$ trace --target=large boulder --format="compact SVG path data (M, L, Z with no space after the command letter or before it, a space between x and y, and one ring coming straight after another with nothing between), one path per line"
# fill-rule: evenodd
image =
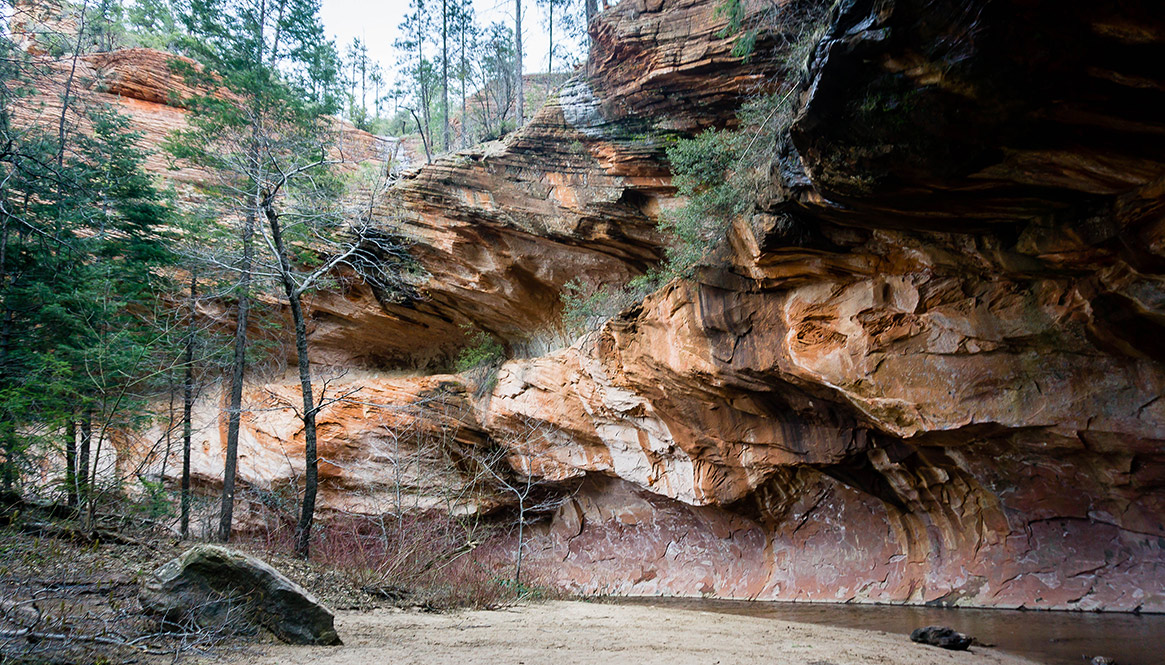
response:
M139 595L143 609L166 623L185 624L191 621L204 628L220 628L237 621L266 628L283 641L294 644L335 645L342 643L334 628L334 614L310 593L264 562L254 557L220 546L203 544L196 546L162 566L146 581Z

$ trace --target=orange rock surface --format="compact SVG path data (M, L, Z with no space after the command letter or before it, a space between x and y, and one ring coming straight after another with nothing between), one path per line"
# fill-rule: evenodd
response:
M743 100L775 83L777 37L762 35L754 59L735 57L715 1L623 0L593 22L594 47L585 72L562 88L525 128L501 141L443 157L408 174L375 213L409 235L429 277L412 300L395 303L353 283L313 300L313 341L321 364L359 369L345 383L368 397L329 408L321 422L325 508L378 511L392 505L401 459L426 458L406 486L418 507L474 481L445 460L387 450L407 430L450 434L458 446L507 445L512 465L557 487L567 500L526 545L531 556L578 590L828 601L908 602L1043 608L1165 611L1165 124L1165 76L1148 63L1165 62L1165 23L1147 0L1115 10L1072 3L853 2L831 16L796 102L797 115L755 217L735 223L714 262L690 280L673 282L581 340L564 340L560 298L566 282L621 283L659 261L665 239L655 226L673 200L664 137L730 124ZM457 424L437 428L393 414L391 405L416 405L451 376L386 378L385 372L444 369L466 341L461 325L489 331L511 352L488 398L476 400L457 387ZM259 487L295 482L298 424L287 406L255 407L247 417L242 474ZM164 76L129 71L110 80L137 100L124 103L153 141L183 116L154 90ZM213 484L220 462L215 407L203 407L201 477ZM291 402L293 381L254 387L251 405Z

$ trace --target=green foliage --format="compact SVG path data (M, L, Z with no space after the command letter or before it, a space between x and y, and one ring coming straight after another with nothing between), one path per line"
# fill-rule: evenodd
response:
M743 58L746 62L752 57L759 30L756 26L745 27L746 14L745 9L745 0L726 0L717 8L716 13L725 17L729 23L717 33L717 37L724 38L736 35L736 39L733 45L732 55Z
M568 336L573 337L595 330L612 317L642 301L645 297L656 290L666 280L664 275L658 271L652 271L634 278L625 284L608 284L592 285L576 279L565 284L561 297L563 305L562 318L564 329Z
M62 122L16 127L9 122L10 109L25 102L26 84L42 74L30 66L5 38L3 48L8 55L1 73L7 82L0 119L9 146L0 157L6 185L0 194L0 412L3 479L7 486L18 481L20 467L34 456L51 450L65 424L89 412L102 432L143 422L141 405L157 387L170 359L168 331L155 326L169 285L161 270L172 263L169 204L142 169L147 154L137 146L141 137L129 130L128 120L109 109L68 99L70 107ZM78 116L85 119L84 134L74 124Z
M498 369L506 358L505 349L497 339L482 330L474 330L471 326L463 325L462 329L468 339L469 344L461 350L455 363L456 371L467 375L474 383L474 396L479 399L489 394L496 384Z
M126 20L129 27L128 40L131 45L167 50L176 50L181 44L182 34L170 0L136 0L125 9Z
M678 141L666 151L673 173L673 181L678 195L686 199L684 205L666 215L659 227L674 238L675 242L668 249L668 271L678 276L688 276L699 262L723 235L727 227L735 217L743 213L752 203L741 195L737 175L740 168L739 134L709 129L691 139Z
M173 505L162 480L152 481L139 476L140 492L140 498L136 501L128 504L131 513L154 520L172 516L174 512Z
M498 365L505 359L504 347L492 336L481 330L472 331L472 327L462 326L468 337L469 344L460 351L455 365L457 372L465 372Z

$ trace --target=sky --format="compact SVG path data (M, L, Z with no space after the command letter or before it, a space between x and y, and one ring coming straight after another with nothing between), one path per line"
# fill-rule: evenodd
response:
M379 62L386 71L393 71L399 55L393 46L399 35L398 28L408 10L408 0L382 0L370 2L366 0L322 0L321 14L325 29L336 41L342 51L356 36L367 42L371 59ZM523 0L524 69L528 72L546 72L549 45L545 23L545 12L532 0ZM478 24L484 27L500 20L510 27L514 21L514 0L473 0ZM427 54L432 55L436 50L436 40ZM385 77L392 81L395 76Z

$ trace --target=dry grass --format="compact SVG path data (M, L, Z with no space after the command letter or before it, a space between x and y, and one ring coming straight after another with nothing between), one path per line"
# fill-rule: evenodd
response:
M76 538L86 532L69 520L56 520L52 536L30 535L26 523L19 520L0 529L0 663L33 663L170 662L183 655L218 653L247 633L233 625L210 631L194 626L162 629L155 620L145 617L137 600L141 579L181 550L148 530L119 534L119 540Z
M0 663L172 662L180 657L206 655L217 659L228 650L246 647L270 636L257 634L240 622L212 629L193 626L163 628L142 613L137 593L143 579L195 542L177 540L169 530L140 520L135 528L114 517L102 522L98 538L76 521L26 507L21 513L4 515L0 525ZM335 609L365 610L383 606L413 607L435 612L457 608L492 609L532 599L561 597L537 585L537 571L523 577L525 584L512 583L514 543L508 532L473 518L456 518L440 512L399 517L339 516L317 522L310 562L292 557L295 522L290 512L271 510L258 528L237 536L230 545L266 560ZM110 512L126 515L133 507L123 506Z
M415 607L437 611L460 608L493 609L526 600L561 596L544 586L535 570L517 584L512 581L514 546L509 534L473 518L460 518L436 511L419 515L369 517L354 515L337 516L322 522L313 534L312 561L304 562L289 556L294 542L294 521L288 516L280 520L268 520L264 528L242 535L235 544L264 558L338 609L367 609L384 606Z

